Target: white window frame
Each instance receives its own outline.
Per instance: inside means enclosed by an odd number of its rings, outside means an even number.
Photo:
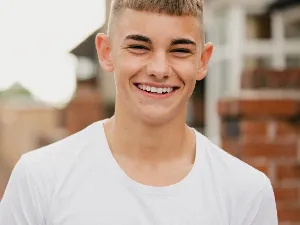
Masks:
[[[272,35],[270,40],[260,40],[256,39],[250,40],[246,40],[245,36],[246,22],[246,17],[247,13],[263,8],[263,4],[271,2],[267,0],[251,1],[244,1],[222,0],[214,2],[206,8],[207,12],[205,18],[208,36],[213,38],[216,33],[213,24],[214,12],[221,7],[225,7],[229,10],[228,33],[228,44],[220,46],[216,45],[210,65],[209,72],[206,82],[206,105],[205,109],[206,117],[205,135],[218,145],[221,141],[220,118],[217,111],[217,105],[221,97],[239,97],[241,94],[241,75],[244,67],[243,63],[246,56],[270,56],[272,68],[283,69],[286,67],[286,59],[287,55],[291,55],[300,54],[300,39],[285,39],[285,24],[292,20],[300,19],[299,11],[300,5],[297,10],[281,11],[273,12],[271,18],[271,23]],[[222,72],[218,68],[222,60],[227,60],[229,64],[229,76],[225,79],[229,79],[229,86],[225,94],[219,91],[222,84]],[[249,5],[251,2],[251,8]]]

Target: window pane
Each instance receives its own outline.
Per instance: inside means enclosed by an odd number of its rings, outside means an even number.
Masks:
[[[248,69],[265,68],[271,68],[272,64],[272,60],[271,57],[263,56],[246,56],[244,59],[244,69]]]
[[[246,37],[248,40],[253,39],[270,39],[271,37],[271,22],[270,15],[266,14],[257,14],[251,15],[251,14],[246,16]]]
[[[299,55],[288,55],[286,58],[286,64],[287,68],[300,68],[300,52]]]
[[[300,19],[299,21],[295,21],[291,23],[286,24],[285,35],[286,38],[300,38]]]

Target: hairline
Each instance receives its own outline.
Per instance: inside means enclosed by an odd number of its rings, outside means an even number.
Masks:
[[[113,11],[111,10],[110,12],[108,24],[107,29],[107,33],[108,37],[111,37],[113,34],[114,26],[116,22],[122,15],[126,10],[130,10],[138,12],[147,12],[155,14],[166,15],[173,16],[167,13],[159,13],[150,11],[142,10],[137,10],[128,8],[124,8],[117,11],[117,15],[114,15]],[[198,24],[197,27],[199,27],[200,30],[201,28],[201,40],[201,49],[203,49],[205,42],[205,38],[202,19],[196,16],[190,15],[184,15],[176,17],[184,17],[188,16],[192,17],[196,19]]]

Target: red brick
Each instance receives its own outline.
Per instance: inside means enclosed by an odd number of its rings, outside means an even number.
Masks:
[[[271,118],[282,117],[287,119],[296,116],[300,114],[300,102],[295,100],[289,99],[247,99],[241,100],[223,100],[219,101],[218,106],[218,110],[219,114],[223,117],[233,117],[242,116],[248,118]]]
[[[65,123],[66,128],[70,134],[76,133],[92,123],[100,120],[104,118],[104,111],[102,99],[97,90],[89,89],[86,87],[82,88],[78,88],[76,93],[73,98],[64,111]]]
[[[299,89],[300,87],[300,69],[290,69],[286,70],[286,76],[285,78],[288,84],[288,87],[296,89]]]
[[[228,119],[224,120],[226,121],[222,121],[221,128],[221,134],[222,138],[231,139],[235,139],[239,138],[240,134],[240,123],[238,119],[236,118],[232,118]]]
[[[195,121],[194,121],[197,125],[198,126],[203,126],[205,118],[205,112],[204,114],[205,109],[204,111],[205,106],[204,101],[198,98],[194,98],[192,101],[193,107],[193,112],[195,119]]]
[[[280,71],[268,71],[270,72],[266,74],[266,83],[265,87],[273,89],[280,88],[284,88],[286,85],[283,78],[284,78],[285,73],[284,73]]]
[[[267,76],[270,71],[269,69],[259,68],[259,69],[244,71],[244,73],[242,75],[242,88],[245,89],[255,89],[264,88],[268,86],[267,83]]]
[[[257,136],[266,137],[268,124],[268,121],[264,120],[245,120],[240,123],[241,135],[243,137],[252,137]]]
[[[270,100],[258,99],[254,99],[256,100],[240,100],[239,106],[240,114],[245,116],[254,118],[261,117],[293,117],[297,115],[299,109],[298,105],[299,105],[297,101],[289,99],[283,100],[278,99]]]
[[[242,89],[246,89],[253,88],[253,81],[252,83],[253,77],[253,72],[252,70],[250,71],[244,71],[241,77],[241,83]]]
[[[297,143],[296,141],[291,143],[279,143],[275,142],[271,143],[256,142],[252,141],[253,142],[247,142],[243,143],[241,147],[242,149],[242,156],[245,157],[268,157],[272,158],[279,157],[289,157],[296,158],[297,154]]]
[[[293,206],[295,207],[290,207],[282,209],[279,208],[278,211],[278,217],[280,221],[296,222],[300,222],[300,207],[298,206]]]
[[[269,176],[268,167],[267,165],[253,165],[253,167],[262,172],[266,175]]]
[[[290,165],[278,165],[276,169],[277,180],[278,179],[280,180],[285,179],[300,179],[300,165],[294,164]]]
[[[241,149],[239,142],[236,140],[227,139],[223,139],[221,146],[221,148],[230,154],[234,156],[238,157]]]
[[[279,222],[283,224],[300,225],[300,189],[299,185],[300,177],[300,165],[296,165],[298,143],[297,136],[300,135],[300,119],[296,120],[300,115],[300,101],[289,99],[266,99],[257,97],[252,99],[246,99],[226,100],[222,102],[219,113],[225,122],[238,120],[239,135],[237,135],[235,144],[228,142],[223,144],[225,149],[236,149],[240,159],[257,169],[265,173],[272,180],[278,209]],[[270,70],[266,70],[246,71],[243,75],[242,84],[243,88],[257,89],[266,88],[295,89],[300,90],[300,69],[295,70],[278,71]],[[234,124],[230,123],[230,129],[223,129],[223,134],[231,130],[235,128]]]
[[[281,136],[292,136],[296,135],[297,131],[295,126],[292,123],[288,122],[281,121],[277,121],[276,124],[276,135]]]
[[[242,160],[243,161],[249,165],[253,167],[262,172],[268,176],[269,176],[269,164],[268,160],[264,159],[248,158],[243,157]]]
[[[242,74],[242,82],[241,84],[243,89],[259,89],[263,88],[274,89],[299,89],[300,87],[300,70],[298,69],[290,69],[282,71],[278,70],[268,69],[259,68],[261,69],[250,70],[246,71]]]
[[[294,200],[299,198],[299,191],[297,187],[287,188],[274,187],[274,192],[276,200],[277,201],[287,201]]]
[[[227,125],[225,121],[221,121],[221,133],[222,139],[224,137],[225,139],[226,135],[226,125]]]
[[[238,115],[240,111],[239,108],[239,102],[235,100],[223,100],[218,102],[218,111],[220,115],[225,117],[230,116],[236,116]]]
[[[300,136],[300,123],[299,121],[296,125],[295,123],[295,129],[297,134]]]

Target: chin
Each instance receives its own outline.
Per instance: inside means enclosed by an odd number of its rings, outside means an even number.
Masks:
[[[170,119],[153,117],[149,117],[145,118],[141,118],[141,120],[145,125],[152,126],[162,126],[166,124],[169,124],[167,123],[171,120]]]
[[[153,112],[151,112],[147,111],[149,112],[144,112],[140,114],[139,118],[143,123],[148,125],[151,126],[161,126],[167,124],[174,119],[175,116],[171,115],[170,113],[162,112],[157,112],[159,111]]]

